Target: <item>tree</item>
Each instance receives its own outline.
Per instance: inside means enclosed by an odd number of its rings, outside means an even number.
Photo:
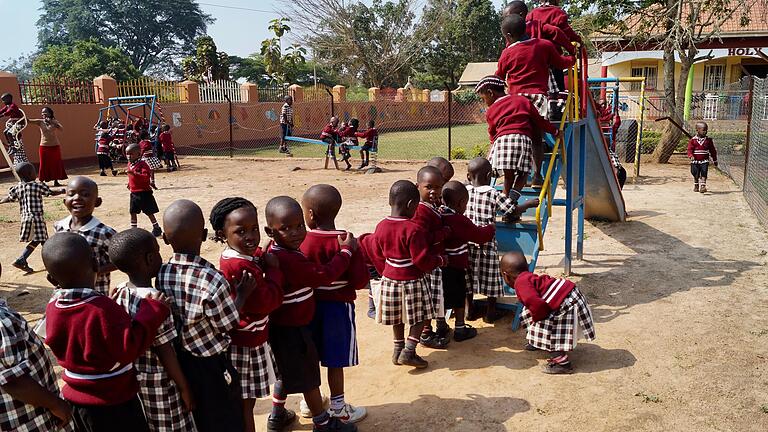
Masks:
[[[287,32],[292,28],[287,24],[291,20],[287,18],[281,18],[270,21],[269,29],[275,34],[276,37],[263,40],[260,53],[263,59],[266,73],[274,80],[282,84],[293,82],[295,78],[293,73],[299,65],[305,63],[307,51],[297,43],[290,46],[284,51],[282,48],[282,39]]]
[[[205,34],[206,26],[214,21],[210,16],[202,12],[198,4],[192,0],[126,0],[122,1],[106,0],[42,0],[41,16],[37,23],[40,48],[44,50],[53,45],[73,45],[79,40],[95,40],[106,47],[117,47],[127,54],[134,66],[142,73],[150,70],[167,74],[176,72],[174,61],[192,49],[195,38]]]
[[[26,80],[32,78],[33,74],[32,67],[32,63],[35,57],[35,54],[30,53],[26,54],[23,54],[16,58],[9,58],[0,62],[0,70],[11,72],[16,75],[19,80]]]
[[[246,79],[249,82],[256,83],[260,85],[267,85],[273,80],[267,73],[263,57],[259,54],[253,54],[246,58],[230,56],[232,78],[236,80],[242,78]],[[310,85],[315,83],[315,74],[317,74],[317,83],[330,86],[337,84],[340,81],[338,77],[324,68],[313,60],[307,60],[303,63],[296,64],[296,67],[286,72],[292,78],[289,82],[294,84],[305,85]]]
[[[94,40],[82,40],[77,42],[73,46],[55,45],[51,46],[37,56],[32,63],[32,69],[36,76],[64,77],[72,79],[89,81],[98,76],[106,74],[119,81],[136,78],[141,75],[125,54],[117,47],[106,48]]]
[[[194,56],[187,56],[182,61],[182,68],[184,76],[187,79],[201,82],[204,81],[229,80],[230,76],[229,65],[230,67],[229,57],[226,53],[217,51],[217,47],[212,37],[206,35],[196,39],[195,43],[196,47]]]

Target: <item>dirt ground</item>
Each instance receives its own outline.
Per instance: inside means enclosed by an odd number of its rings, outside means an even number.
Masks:
[[[584,260],[574,263],[574,279],[590,300],[596,320],[597,341],[580,344],[572,356],[577,370],[572,376],[550,376],[540,373],[546,355],[523,351],[524,331],[511,332],[509,318],[490,326],[478,321],[479,337],[451,345],[447,352],[419,348],[431,366],[420,373],[390,364],[391,330],[366,318],[366,294],[361,292],[357,300],[360,366],[347,370],[346,400],[368,408],[369,417],[358,425],[361,431],[563,431],[639,430],[644,431],[768,431],[768,339],[767,236],[731,181],[716,172],[709,181],[710,194],[693,194],[687,165],[643,166],[643,178],[623,189],[630,219],[625,223],[587,223]],[[207,213],[218,199],[236,194],[250,198],[262,209],[269,197],[285,194],[297,197],[313,183],[331,183],[340,189],[345,200],[337,225],[356,233],[369,232],[388,211],[386,194],[393,180],[413,177],[418,164],[385,164],[386,173],[371,175],[325,171],[317,160],[239,161],[186,158],[180,173],[159,173],[156,196],[161,209],[177,198],[192,198]],[[51,292],[42,272],[25,277],[9,265],[23,247],[18,242],[18,205],[0,205],[0,260],[4,267],[0,293],[30,320],[38,319]],[[128,228],[126,177],[97,177],[105,204],[96,212],[99,218],[118,229]],[[550,221],[539,269],[555,275],[562,271],[563,210]],[[45,201],[49,224],[66,215],[58,197]],[[259,401],[255,412],[259,429],[264,431],[270,400]],[[204,257],[217,264],[221,246],[206,241]],[[38,251],[29,261],[35,269],[43,268]],[[465,166],[457,164],[457,179],[465,178]],[[298,396],[290,396],[289,407],[298,409]],[[309,422],[304,419],[295,429],[311,430]],[[83,170],[76,173],[93,175],[96,170]],[[163,244],[162,253],[169,257],[170,249]],[[113,284],[126,278],[116,273]],[[5,181],[0,186],[4,191],[12,183]],[[148,228],[146,217],[139,223]]]

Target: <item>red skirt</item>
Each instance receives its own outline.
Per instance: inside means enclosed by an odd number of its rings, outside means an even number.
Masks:
[[[67,175],[62,161],[61,150],[60,146],[39,146],[39,159],[40,163],[38,176],[39,180],[43,182],[67,179]]]

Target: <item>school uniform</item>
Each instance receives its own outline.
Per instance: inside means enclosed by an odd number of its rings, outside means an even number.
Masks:
[[[448,230],[445,229],[439,210],[430,204],[420,201],[415,213],[411,220],[411,222],[424,229],[430,241],[430,246],[431,252],[437,255],[443,255],[445,251],[444,249],[443,242],[448,235]],[[426,274],[426,280],[429,287],[434,310],[437,318],[443,318],[445,314],[443,294],[443,279],[441,266]]]
[[[128,184],[130,192],[130,203],[129,210],[131,214],[136,214],[143,213],[147,215],[153,215],[159,212],[158,206],[153,194],[151,186],[151,172],[152,170],[145,160],[140,159],[135,162],[129,162],[127,168],[128,180]]]
[[[99,133],[97,136],[96,152],[100,170],[113,169],[112,161],[110,155],[110,144],[112,140],[111,138],[102,138]]]
[[[175,165],[175,160],[176,150],[173,141],[171,133],[165,131],[159,134],[158,140],[161,146],[164,159],[167,164]]]
[[[371,127],[363,132],[355,132],[355,136],[359,138],[364,138],[365,140],[364,144],[361,149],[367,151],[377,151],[378,141],[378,131],[375,127]]]
[[[348,247],[342,246],[327,264],[321,265],[314,263],[299,250],[288,249],[272,244],[269,251],[277,257],[280,263],[280,268],[284,276],[283,291],[283,300],[281,306],[270,315],[269,341],[276,360],[281,381],[286,394],[301,393],[320,387],[319,355],[310,326],[315,314],[315,302],[314,291],[320,287],[332,286],[348,268],[353,254]]]
[[[406,218],[390,216],[379,222],[374,233],[376,250],[372,254],[376,268],[382,276],[380,286],[374,292],[374,301],[376,305],[376,322],[385,325],[405,324],[412,325],[435,318],[436,312],[429,287],[424,276],[437,268],[447,264],[447,259],[433,251],[430,246],[430,238],[425,230]]]
[[[107,266],[111,263],[109,257],[108,250],[109,242],[116,233],[116,230],[104,224],[97,218],[92,216],[90,221],[81,227],[75,232],[86,240],[92,249],[99,267]],[[111,279],[110,273],[97,273],[94,289],[103,294],[109,294]],[[63,232],[72,232],[71,226],[72,216],[68,216],[54,224],[54,229],[56,233]]]
[[[571,351],[576,347],[578,339],[582,336],[590,341],[595,339],[595,332],[592,314],[586,299],[573,282],[563,278],[554,278],[547,275],[539,275],[529,272],[522,272],[517,278],[514,284],[514,288],[518,298],[524,306],[521,316],[522,323],[527,327],[527,341],[536,348],[548,351]]]
[[[319,354],[321,365],[325,367],[340,368],[355,366],[359,363],[356,334],[355,311],[356,290],[367,288],[370,278],[362,252],[358,249],[353,253],[347,270],[329,284],[315,288],[314,295],[316,302],[315,314],[312,325],[314,340]],[[343,250],[338,241],[338,235],[344,235],[345,231],[331,231],[311,230],[307,234],[300,249],[309,260],[318,265],[328,263]]]
[[[270,395],[270,387],[276,380],[275,361],[268,342],[269,330],[269,314],[282,304],[283,297],[282,290],[283,276],[279,269],[268,268],[263,270],[258,256],[247,256],[227,247],[221,254],[219,267],[223,275],[234,284],[241,278],[244,270],[253,275],[256,280],[257,288],[246,300],[240,313],[237,327],[230,332],[232,340],[229,351],[231,361],[240,376],[241,398],[246,399],[264,398]]]
[[[7,385],[10,381],[27,376],[52,393],[58,395],[59,390],[52,360],[43,343],[31,329],[21,315],[9,307],[4,299],[0,298],[0,386]],[[15,399],[0,388],[0,430],[19,432],[44,432],[72,430],[72,422],[62,428],[57,428],[57,419],[48,409],[31,405]]]
[[[716,163],[717,161],[717,151],[712,139],[708,137],[703,138],[695,136],[689,140],[687,148],[687,154],[690,160],[691,173],[696,181],[705,185],[705,181],[708,176],[708,169],[710,158]],[[704,179],[703,183],[701,179]]]
[[[132,318],[110,298],[90,288],[74,288],[70,289],[58,289],[46,308],[46,342],[64,370],[61,377],[65,383],[61,395],[75,406],[73,415],[76,429],[86,431],[149,431],[137,394],[139,387],[133,362],[148,349],[155,337],[157,330],[171,312],[163,303],[149,299],[142,299],[136,314]]]
[[[339,130],[329,123],[325,126],[321,132],[320,136],[320,140],[324,141],[327,143],[334,143],[338,142],[340,138],[339,135]]]
[[[467,272],[467,279],[468,287],[474,293],[496,298],[504,296],[503,283],[500,270],[496,238],[482,245],[473,242],[469,242],[469,266]],[[509,214],[517,208],[517,203],[492,186],[483,186],[475,187],[467,184],[467,189],[469,193],[469,199],[465,214],[475,225],[480,226],[495,224],[497,213]]]
[[[4,134],[6,135],[9,144],[8,149],[8,153],[12,160],[14,165],[24,162],[28,162],[28,160],[21,137],[21,133],[16,131],[18,130],[17,122],[25,116],[15,103],[10,103],[10,104],[0,108],[0,117],[9,117],[5,124]]]
[[[239,378],[228,357],[228,352],[231,340],[229,333],[239,323],[239,314],[230,295],[231,289],[227,280],[213,265],[200,256],[176,253],[161,267],[156,282],[157,289],[171,298],[178,335],[177,355],[181,368],[188,378],[197,405],[193,415],[198,431],[241,431],[243,427]]]
[[[568,35],[563,30],[556,26],[533,19],[528,19],[526,22],[526,34],[532,39],[545,39],[554,43],[555,45],[568,51],[570,55],[575,55],[576,51]]]
[[[21,218],[20,242],[44,242],[48,239],[47,228],[44,218],[43,196],[50,196],[54,193],[46,184],[34,181],[28,182],[23,181],[13,186],[9,189],[8,196],[11,200],[19,202]]]
[[[140,150],[142,155],[141,159],[145,161],[153,171],[156,170],[161,169],[163,166],[162,162],[156,157],[154,153],[154,149],[152,143],[148,140],[142,140],[139,144]]]
[[[538,21],[545,25],[551,25],[558,28],[563,31],[570,41],[583,44],[581,37],[573,30],[569,23],[569,18],[566,12],[561,8],[559,6],[551,5],[546,1],[539,6],[534,8],[527,14],[526,18],[529,20],[533,20]]]
[[[294,111],[292,106],[286,103],[284,103],[282,107],[280,117],[281,133],[281,137],[284,138],[292,135],[292,130],[294,123]]]

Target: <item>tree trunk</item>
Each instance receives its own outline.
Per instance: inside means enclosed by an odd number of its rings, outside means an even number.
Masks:
[[[687,78],[690,70],[693,66],[693,60],[695,57],[695,49],[690,51],[688,56],[681,56],[681,61],[680,78],[677,83],[675,91],[675,102],[673,109],[667,104],[667,114],[684,127],[686,126],[684,119],[685,98],[687,83]],[[670,158],[674,152],[683,134],[683,132],[669,122],[662,135],[659,142],[652,155],[652,160],[657,163],[668,163]],[[665,75],[667,69],[665,59]],[[668,94],[670,92],[664,91]]]

